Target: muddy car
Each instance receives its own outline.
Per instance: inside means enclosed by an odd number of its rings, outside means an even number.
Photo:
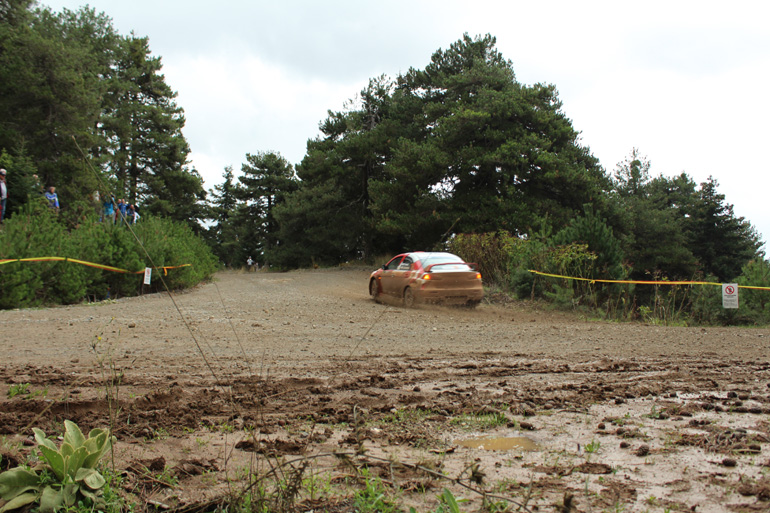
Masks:
[[[476,268],[476,264],[464,262],[458,255],[442,252],[413,252],[398,255],[370,275],[369,292],[375,301],[380,302],[384,296],[403,302],[404,306],[411,307],[419,303],[438,303],[476,307],[484,297],[481,275]]]

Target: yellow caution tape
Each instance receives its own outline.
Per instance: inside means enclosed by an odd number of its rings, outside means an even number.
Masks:
[[[2,265],[14,262],[30,262],[53,261],[60,261],[71,262],[91,267],[120,273],[137,274],[143,274],[145,269],[138,271],[131,271],[114,267],[80,260],[67,257],[35,257],[33,258],[5,259],[0,259],[0,265]],[[190,266],[193,264],[183,264],[176,266],[164,266],[157,269],[163,269],[164,275],[167,275],[169,269],[173,269]]]
[[[531,273],[542,276],[557,278],[580,281],[586,281],[592,283],[611,283],[630,284],[653,285],[710,285],[721,286],[721,283],[698,281],[652,281],[630,280],[616,280],[594,279],[567,276],[540,272],[533,270],[527,270]],[[749,286],[739,285],[738,288],[757,290],[770,290],[770,287]]]

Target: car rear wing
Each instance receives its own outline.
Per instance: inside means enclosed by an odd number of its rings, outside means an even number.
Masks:
[[[476,263],[460,262],[445,262],[443,263],[438,263],[429,265],[425,268],[425,272],[430,272],[434,267],[450,265],[465,265],[469,267],[471,271],[478,271],[478,266]]]

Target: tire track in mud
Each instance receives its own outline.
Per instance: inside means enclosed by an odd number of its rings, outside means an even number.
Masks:
[[[156,428],[159,423],[167,430],[182,430],[205,422],[214,423],[223,419],[243,425],[270,427],[299,418],[312,418],[318,421],[349,422],[354,407],[364,408],[374,417],[385,415],[400,407],[442,412],[445,416],[505,409],[530,415],[545,410],[580,409],[589,404],[649,397],[669,398],[705,396],[716,408],[742,408],[741,400],[752,402],[747,412],[770,414],[770,364],[698,359],[604,359],[581,362],[488,354],[472,358],[419,358],[403,357],[360,359],[336,365],[326,373],[319,367],[315,378],[276,377],[265,380],[246,376],[233,377],[225,390],[218,389],[212,380],[199,379],[198,386],[180,385],[172,375],[158,381],[157,376],[138,377],[122,380],[115,407],[120,407],[116,435],[134,436]],[[20,396],[4,402],[0,418],[0,433],[8,434],[21,432],[31,421],[39,416],[38,424],[56,426],[65,418],[89,425],[109,416],[109,405],[100,380],[88,374],[79,375],[47,367],[36,368],[28,365],[21,369],[7,368],[0,372],[0,381],[29,383],[32,390],[48,387],[45,398]]]

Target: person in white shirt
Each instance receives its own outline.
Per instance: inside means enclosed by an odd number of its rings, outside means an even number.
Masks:
[[[0,168],[0,224],[6,215],[6,210],[8,193],[7,189],[6,180],[6,176],[7,172],[4,168]]]

